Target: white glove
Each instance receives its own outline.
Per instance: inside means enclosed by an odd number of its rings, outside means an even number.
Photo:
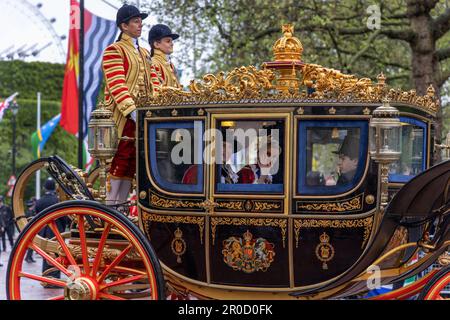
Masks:
[[[130,113],[130,118],[136,122],[136,110],[135,110]]]

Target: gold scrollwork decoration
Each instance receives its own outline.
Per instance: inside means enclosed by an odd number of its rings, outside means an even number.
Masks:
[[[345,212],[358,211],[362,209],[362,195],[358,195],[358,196],[351,199],[347,199],[342,201],[328,202],[319,203],[315,202],[299,202],[298,205],[299,210],[303,209],[304,211],[313,212],[324,212],[328,213],[337,212]]]
[[[147,212],[142,212],[142,217],[144,225],[145,226],[147,222],[147,231],[149,226],[150,226],[151,222],[166,223],[175,223],[190,224],[194,224],[198,225],[199,229],[200,237],[201,244],[203,244],[203,235],[205,223],[205,217],[183,216],[163,215],[151,214]]]
[[[162,198],[155,194],[151,194],[150,200],[150,204],[155,207],[166,209],[175,208],[203,208],[202,206],[202,202],[195,202],[186,200],[182,200],[168,199]]]
[[[270,211],[276,209],[280,209],[281,207],[280,203],[272,203],[259,201],[255,201],[255,206],[254,211],[262,212],[266,211]]]
[[[362,219],[343,220],[331,219],[294,219],[294,232],[296,239],[296,248],[298,248],[299,239],[300,233],[300,228],[364,228],[363,241],[361,247],[363,249],[366,243],[369,238],[370,234],[373,224],[374,218],[372,216]]]
[[[216,245],[215,244],[216,229],[218,225],[252,226],[262,227],[265,226],[278,227],[281,229],[283,248],[285,248],[286,235],[287,229],[287,219],[263,218],[243,218],[221,217],[211,217],[211,227],[212,241],[212,245]]]
[[[218,208],[223,209],[241,211],[245,210],[244,209],[243,205],[244,205],[243,201],[222,201],[217,203],[219,204]]]

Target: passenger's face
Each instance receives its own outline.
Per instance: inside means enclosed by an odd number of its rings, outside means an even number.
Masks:
[[[142,32],[142,18],[138,17],[137,17],[130,19],[129,23],[123,23],[121,24],[122,30],[124,33],[131,37],[136,39],[140,37]]]
[[[174,44],[173,43],[173,39],[170,37],[166,37],[154,42],[154,47],[162,51],[162,52],[166,54],[170,54],[173,53],[173,48]]]
[[[358,161],[357,159],[350,159],[348,156],[340,154],[342,155],[339,156],[338,165],[339,169],[341,173],[346,173],[351,171],[356,170]]]

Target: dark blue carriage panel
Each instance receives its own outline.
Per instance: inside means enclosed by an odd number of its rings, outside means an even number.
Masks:
[[[169,192],[187,193],[191,194],[196,193],[200,194],[204,192],[203,151],[204,147],[203,138],[204,125],[203,121],[196,121],[197,126],[191,121],[174,121],[161,123],[151,122],[149,125],[148,135],[149,147],[149,162],[150,174],[157,185],[162,189]],[[190,133],[191,139],[191,161],[188,163],[183,162],[179,163],[174,163],[172,156],[173,147],[181,141],[173,141],[169,134],[171,135],[177,130],[186,130]],[[165,133],[164,137],[161,136],[160,132]],[[163,146],[158,146],[159,143]]]
[[[401,137],[401,155],[399,160],[390,166],[389,178],[389,182],[398,183],[403,183],[407,182],[426,169],[427,153],[427,124],[424,122],[417,119],[406,117],[399,117],[402,124]]]
[[[297,136],[298,138],[297,149],[297,195],[336,195],[344,193],[354,188],[361,180],[364,174],[368,155],[368,130],[369,122],[358,120],[299,120]],[[339,175],[334,168],[338,167],[339,159],[339,154],[346,154],[350,153],[357,161],[356,167],[353,171],[349,179],[343,174]],[[318,150],[312,150],[317,146]],[[322,167],[318,170],[316,167]],[[324,165],[327,169],[323,169]]]

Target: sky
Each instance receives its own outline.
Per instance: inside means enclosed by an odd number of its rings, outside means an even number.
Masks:
[[[66,63],[67,39],[61,41],[59,37],[64,36],[68,37],[69,25],[70,0],[0,0],[0,20],[4,26],[9,26],[0,31],[0,59],[7,59],[6,54],[15,50],[33,48],[30,52],[34,50],[44,48],[37,57],[30,56],[21,59],[25,61],[42,61],[58,63]],[[122,1],[118,0],[85,0],[85,8],[96,15],[111,20],[115,20],[117,9],[122,5]],[[148,32],[152,25],[158,23],[156,17],[150,14],[148,18],[144,20],[144,27],[140,41],[140,45],[149,49],[147,38]],[[187,69],[180,81],[184,84],[188,83],[190,73]],[[174,61],[176,62],[177,43],[175,41],[175,46]],[[138,0],[132,0],[127,2],[137,4]],[[52,19],[56,19],[53,23],[49,23]],[[39,9],[38,4],[43,4]],[[18,58],[17,53],[14,58]]]

